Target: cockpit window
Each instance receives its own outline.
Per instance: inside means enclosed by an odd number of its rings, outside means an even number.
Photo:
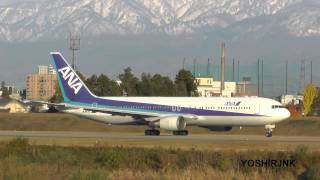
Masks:
[[[278,105],[272,105],[272,109],[285,108],[284,106]]]

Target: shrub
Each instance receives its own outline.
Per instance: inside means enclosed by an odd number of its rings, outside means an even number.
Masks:
[[[102,149],[100,150],[99,150],[96,156],[95,161],[95,162],[101,164],[99,165],[106,166],[112,168],[120,168],[121,165],[123,160],[122,157],[119,152],[112,149]]]
[[[308,161],[308,148],[305,146],[301,145],[299,146],[295,149],[295,150],[293,154],[293,158],[291,159],[295,159],[298,163],[299,161],[298,165],[307,166],[309,162]]]
[[[165,156],[168,154],[163,154],[156,151],[157,152],[152,151],[148,151],[145,157],[144,156],[144,161],[146,166],[152,169],[158,170],[163,168],[162,158],[160,157],[161,155]]]
[[[13,155],[22,158],[28,158],[28,153],[30,149],[30,147],[28,139],[23,138],[19,137],[12,140],[6,145],[7,155]]]
[[[315,165],[314,165],[309,168],[309,170],[307,170],[306,176],[308,180],[318,180],[320,177],[320,163]]]
[[[62,147],[58,147],[54,148],[45,154],[46,161],[53,163],[57,163],[59,167],[62,166],[63,166],[66,164],[73,165],[77,163],[77,158],[75,154],[69,149]]]
[[[70,175],[69,180],[104,180],[111,179],[104,171],[100,170],[94,170],[92,171],[86,171],[84,172],[80,171],[76,173]]]

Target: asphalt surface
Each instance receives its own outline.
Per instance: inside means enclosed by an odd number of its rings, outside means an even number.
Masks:
[[[179,136],[168,135],[152,136],[145,136],[141,133],[142,134],[134,133],[116,133],[94,132],[77,132],[55,131],[0,131],[0,137],[21,137],[32,138],[30,137],[51,138],[85,138],[119,140],[137,140],[141,141],[146,140],[144,141],[153,140],[183,140],[206,141],[215,141],[219,142],[228,141],[250,141],[281,142],[291,142],[316,143],[320,143],[320,137],[306,136],[274,136],[271,138],[267,138],[263,135],[199,135]]]

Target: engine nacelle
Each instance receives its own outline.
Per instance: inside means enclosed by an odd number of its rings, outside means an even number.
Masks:
[[[225,126],[227,127],[221,126],[209,126],[211,127],[206,127],[211,131],[231,131],[232,129],[232,127],[230,126]]]
[[[186,126],[186,122],[184,118],[181,116],[174,116],[170,117],[165,117],[160,119],[159,123],[159,127],[162,129],[173,131],[184,130]]]

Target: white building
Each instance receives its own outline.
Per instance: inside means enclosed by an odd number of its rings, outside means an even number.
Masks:
[[[281,98],[281,104],[285,106],[287,106],[291,104],[296,105],[301,104],[299,103],[303,101],[303,96],[301,95],[282,95]]]
[[[220,81],[214,81],[214,78],[212,77],[196,77],[197,89],[199,96],[206,97],[216,96],[231,97],[235,95],[236,93],[236,82],[225,82],[225,89],[226,90],[222,91],[222,96],[220,91],[221,83]]]
[[[52,65],[50,64],[49,66],[43,65],[39,65],[38,68],[38,74],[56,74],[56,72]]]
[[[38,67],[38,74],[48,74],[48,66],[40,65]]]

